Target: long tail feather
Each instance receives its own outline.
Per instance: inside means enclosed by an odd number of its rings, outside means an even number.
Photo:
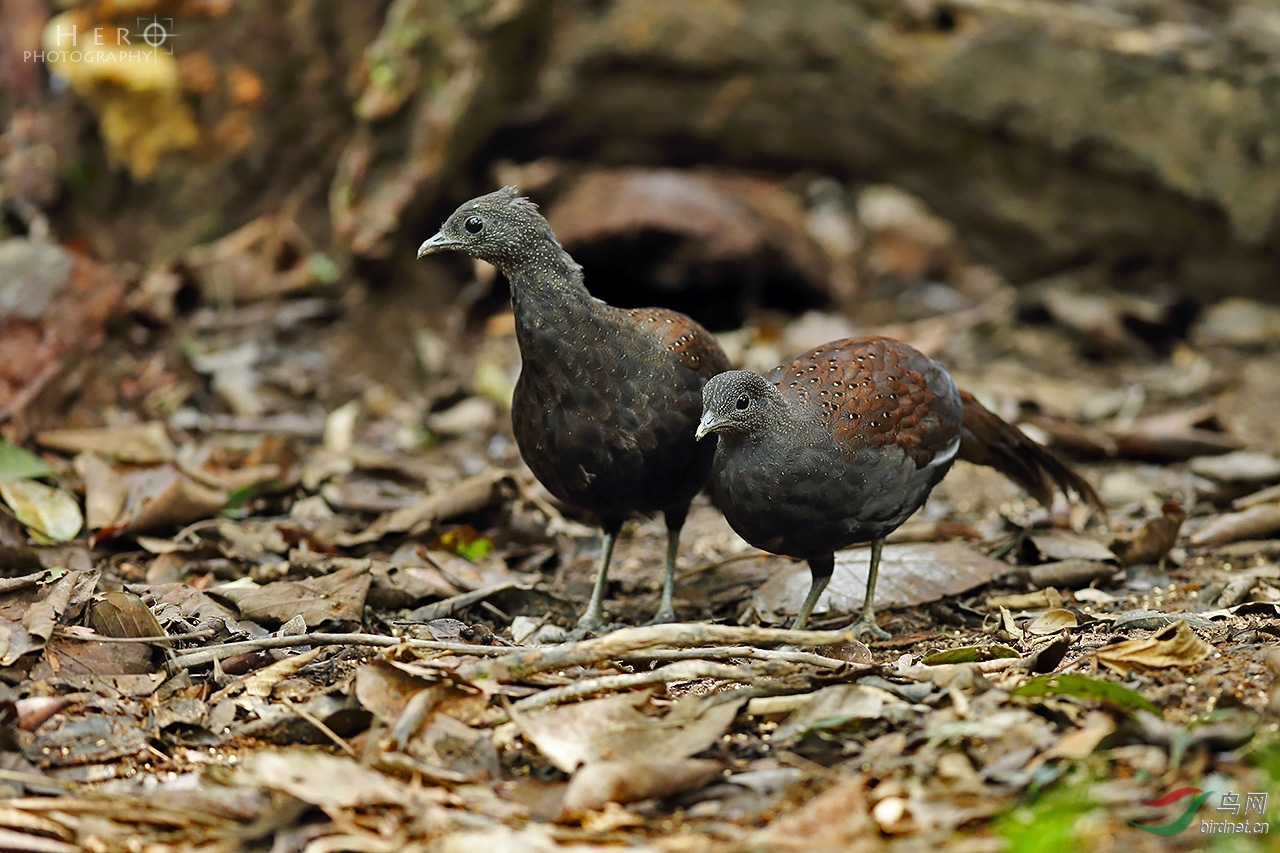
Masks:
[[[995,469],[1020,486],[1044,506],[1051,506],[1054,492],[1059,491],[1068,496],[1072,494],[1099,510],[1103,509],[1102,503],[1092,486],[1055,453],[1037,443],[984,407],[968,392],[961,391],[963,407],[962,434],[959,458]]]

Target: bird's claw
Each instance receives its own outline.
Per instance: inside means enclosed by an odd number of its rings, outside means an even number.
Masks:
[[[624,626],[620,624],[610,623],[605,620],[601,614],[585,614],[578,621],[574,628],[565,635],[562,642],[576,642],[594,636],[605,634]]]
[[[668,607],[659,609],[652,619],[644,624],[649,626],[672,623],[677,621],[677,617],[673,607]]]
[[[892,634],[878,626],[873,617],[868,617],[864,616],[851,625],[849,629],[856,637],[868,634],[877,639],[884,640],[891,639]]]

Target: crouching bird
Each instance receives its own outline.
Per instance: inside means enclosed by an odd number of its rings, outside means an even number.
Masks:
[[[537,207],[510,186],[463,203],[418,251],[418,257],[453,249],[493,264],[508,278],[522,364],[512,403],[513,433],[521,455],[539,481],[562,502],[594,512],[604,530],[602,552],[590,601],[575,633],[580,636],[604,626],[602,603],[614,542],[626,517],[662,511],[669,536],[662,597],[654,622],[674,620],[674,573],[680,534],[692,499],[706,483],[715,448],[695,440],[705,380],[729,368],[727,358],[708,331],[687,316],[661,308],[619,309],[591,296],[584,285],[582,269],[565,251]]]
[[[735,531],[755,547],[808,561],[813,581],[792,627],[803,628],[832,574],[835,551],[860,543],[871,542],[870,568],[861,616],[852,629],[888,638],[875,622],[874,594],[883,539],[915,512],[958,458],[995,468],[1048,507],[1056,489],[1102,507],[1094,489],[1060,458],[990,412],[971,395],[960,391],[944,367],[906,344],[885,337],[833,341],[798,356],[764,376],[748,371],[730,371],[714,377],[703,389],[703,411],[696,436],[719,435],[711,477],[712,496]]]

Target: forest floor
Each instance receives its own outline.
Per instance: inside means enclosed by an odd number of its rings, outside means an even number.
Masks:
[[[0,848],[27,850],[544,850],[606,846],[645,850],[845,850],[1278,849],[1270,836],[1209,833],[1224,821],[1264,832],[1280,810],[1280,651],[1280,380],[1273,339],[1234,333],[1258,312],[1210,308],[1188,330],[1159,302],[1050,286],[1029,295],[992,283],[949,291],[946,310],[906,311],[900,292],[872,287],[857,314],[756,312],[723,339],[736,363],[766,368],[789,354],[844,334],[890,332],[951,366],[959,384],[1075,459],[1109,507],[1106,519],[1078,507],[1041,508],[993,472],[960,463],[886,549],[879,605],[892,639],[865,646],[840,633],[859,600],[865,550],[845,554],[811,633],[782,632],[808,583],[806,566],[751,550],[700,497],[681,542],[676,625],[626,628],[575,644],[549,642],[586,602],[601,541],[589,518],[557,504],[519,461],[506,411],[519,357],[501,296],[442,310],[435,294],[325,289],[281,300],[180,312],[158,323],[138,301],[97,352],[47,387],[8,436],[37,454],[0,456],[9,512],[0,516],[0,586],[6,749],[0,756]],[[629,523],[616,551],[606,607],[616,623],[641,627],[657,607],[665,533],[658,519]],[[68,494],[84,507],[86,532],[59,535]]]

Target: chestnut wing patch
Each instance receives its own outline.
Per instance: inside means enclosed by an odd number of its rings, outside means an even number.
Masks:
[[[785,397],[803,401],[814,409],[840,446],[850,453],[863,448],[899,447],[921,469],[942,456],[955,456],[960,414],[950,378],[935,362],[910,347],[885,337],[835,341],[803,354],[777,368],[768,377],[777,383]]]
[[[619,309],[629,318],[628,322],[635,327],[656,337],[663,348],[679,356],[684,366],[708,379],[731,368],[728,361],[712,334],[695,321],[685,315],[662,308],[639,308],[635,309]]]

